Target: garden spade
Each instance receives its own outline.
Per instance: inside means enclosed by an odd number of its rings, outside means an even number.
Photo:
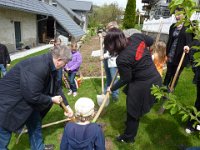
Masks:
[[[103,59],[102,59],[101,60],[101,85],[102,91],[101,95],[97,95],[97,102],[100,107],[105,96],[104,91],[104,84],[103,69]],[[101,55],[101,59],[104,55],[103,46],[103,37],[102,33],[97,34],[99,35],[100,41],[100,45]],[[107,101],[105,106],[108,106],[109,102],[109,100]]]
[[[94,118],[92,121],[92,122],[96,122],[96,121],[98,118],[103,109],[107,102],[109,97],[110,92],[107,91],[105,96],[103,97],[102,98],[102,103]],[[114,82],[117,76],[118,72],[117,70],[114,77],[115,78],[113,78],[111,83],[109,87],[110,89],[112,87]]]

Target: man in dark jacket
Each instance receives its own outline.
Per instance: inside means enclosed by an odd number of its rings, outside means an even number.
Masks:
[[[5,45],[0,43],[0,70],[3,76],[5,76],[6,72],[6,68],[8,64],[9,65],[11,61],[10,58],[7,48]],[[1,73],[0,76],[1,78]]]
[[[69,110],[68,117],[72,116],[73,112],[69,106],[60,86],[58,85],[57,80],[58,70],[65,66],[65,65],[71,58],[71,51],[67,47],[63,46],[56,46],[51,49],[51,52],[22,61],[16,65],[7,73],[5,77],[0,80],[0,150],[6,150],[10,140],[12,132],[17,130],[21,128],[25,125],[27,126],[28,130],[31,147],[32,150],[45,150],[47,146],[43,144],[41,129],[41,121],[53,104],[60,104],[60,98],[62,97]]]
[[[194,75],[193,83],[197,84],[196,85],[196,98],[195,105],[194,105],[198,112],[200,111],[200,66],[196,66],[197,64],[197,62],[195,62],[194,54],[197,53],[195,54],[199,53],[199,51],[193,48],[190,47],[194,46],[198,46],[199,48],[200,44],[200,41],[199,41],[195,39],[189,46],[185,46],[184,49],[186,51],[190,51],[191,56],[192,60],[192,62],[191,62],[193,67]],[[196,121],[194,120],[188,120],[187,126],[185,131],[190,134],[191,133],[195,131],[200,131],[200,125],[198,124],[194,126],[194,125]],[[200,120],[200,117],[197,118]]]
[[[177,27],[174,23],[170,26],[168,42],[167,43],[166,54],[168,58],[167,63],[167,70],[163,85],[169,87],[173,79],[177,69],[179,63],[184,50],[183,51],[184,46],[189,45],[190,42],[192,42],[192,34],[186,33],[186,28],[183,24],[179,24]],[[186,65],[189,61],[189,57],[187,53],[179,72],[175,85],[176,86],[180,74]],[[181,14],[177,14],[178,11],[181,11],[181,9],[177,8],[176,12],[175,10],[176,15],[175,16],[177,21],[179,21],[183,15]]]

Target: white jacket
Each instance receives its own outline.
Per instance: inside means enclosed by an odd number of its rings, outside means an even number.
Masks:
[[[117,56],[111,56],[108,51],[105,53],[104,54],[104,59],[107,59],[108,63],[108,68],[117,67],[116,60]]]

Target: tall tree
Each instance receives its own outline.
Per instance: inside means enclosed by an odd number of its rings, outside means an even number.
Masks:
[[[100,7],[98,6],[94,6],[93,12],[90,14],[89,15],[89,27],[96,27],[100,25],[104,25],[104,26],[111,21],[117,21],[119,24],[121,20],[121,16],[123,15],[123,10],[119,7],[117,3],[112,3],[108,5],[106,4],[104,4],[104,5]]]
[[[136,14],[136,0],[128,0],[124,16],[123,25],[123,26],[125,29],[134,28],[135,24]]]

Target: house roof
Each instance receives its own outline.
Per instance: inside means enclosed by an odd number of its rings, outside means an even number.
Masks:
[[[92,10],[92,2],[87,1],[83,1],[69,0],[57,0],[57,2],[58,2],[64,6],[64,7],[68,7],[72,9],[73,10],[83,11],[87,11],[88,12]]]
[[[11,9],[19,10],[36,14],[39,14],[46,15],[54,17],[55,20],[68,32],[76,39],[82,38],[80,37],[85,34],[83,30],[72,20],[68,14],[60,9],[37,0],[0,0],[0,7],[3,7]]]
[[[61,9],[57,8],[57,7],[46,4],[42,2],[41,2],[42,4],[52,15],[62,27],[74,37],[77,39],[80,39],[85,33],[70,17],[66,12]]]
[[[83,21],[81,17],[79,15],[72,11],[73,10],[66,5],[63,5],[62,2],[57,0],[57,5],[58,3],[57,7],[68,12],[70,15],[76,18],[81,22]]]

